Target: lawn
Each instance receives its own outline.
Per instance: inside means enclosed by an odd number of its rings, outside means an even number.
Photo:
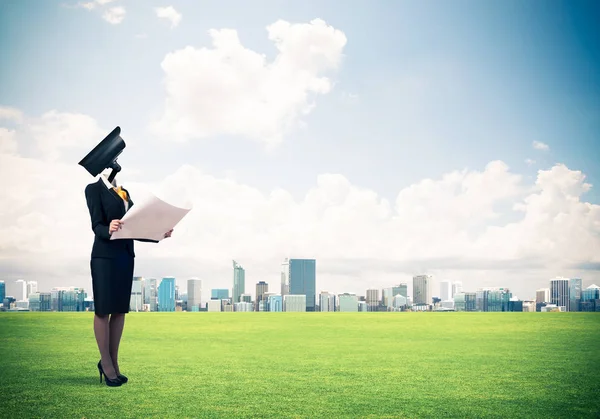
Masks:
[[[269,417],[324,418],[355,417],[424,418],[428,417],[495,418],[596,418],[600,416],[600,314],[594,313],[131,313],[127,317],[120,355],[121,372],[129,377],[129,383],[114,389],[100,383],[96,365],[99,358],[93,334],[91,313],[0,313],[0,416],[15,418],[132,418]]]

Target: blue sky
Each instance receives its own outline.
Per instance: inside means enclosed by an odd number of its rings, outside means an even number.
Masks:
[[[317,109],[306,118],[307,130],[293,133],[276,151],[267,154],[260,145],[237,138],[225,138],[177,147],[159,142],[160,157],[151,158],[154,168],[161,161],[163,170],[154,171],[157,178],[184,163],[193,163],[214,174],[235,171],[237,177],[267,190],[280,185],[302,195],[320,172],[340,172],[357,184],[373,189],[392,199],[399,189],[426,177],[437,177],[450,170],[466,168],[481,170],[489,161],[499,159],[530,177],[536,170],[560,161],[572,169],[582,170],[595,186],[600,176],[598,168],[600,120],[600,30],[593,20],[600,10],[595,2],[478,2],[474,1],[376,2],[305,2],[294,4],[272,1],[249,4],[231,1],[171,2],[184,16],[174,31],[159,22],[145,2],[121,2],[128,12],[122,24],[112,26],[88,10],[61,7],[65,2],[3,2],[0,20],[3,62],[0,72],[1,101],[36,116],[50,109],[88,113],[106,127],[121,125],[124,138],[137,138],[127,158],[135,167],[145,164],[139,161],[139,147],[154,140],[144,129],[149,119],[160,112],[162,95],[160,62],[168,52],[187,45],[209,46],[208,28],[237,28],[242,44],[272,58],[275,50],[266,37],[265,26],[279,18],[302,23],[318,16],[345,33],[348,39],[341,70],[334,76],[337,84],[331,94],[317,98]],[[405,86],[405,80],[418,80],[424,84],[416,95]],[[534,139],[550,145],[549,153],[531,149]],[[599,203],[598,188],[592,188],[586,199]],[[344,99],[347,93],[359,96],[355,104]],[[523,162],[527,157],[537,161],[530,168]],[[135,39],[140,32],[148,35],[147,39]]]
[[[600,137],[600,3],[592,1],[302,1],[177,1],[153,4],[140,0],[112,0],[89,11],[75,1],[0,1],[0,141],[18,140],[18,158],[1,154],[11,148],[0,143],[0,157],[11,174],[19,167],[34,167],[31,180],[25,175],[14,191],[37,191],[1,216],[7,257],[0,264],[0,274],[26,278],[42,277],[49,268],[70,270],[79,285],[86,285],[90,274],[75,262],[89,256],[85,202],[73,196],[68,203],[74,218],[64,225],[73,242],[60,250],[29,250],[36,243],[50,243],[64,209],[47,200],[61,191],[41,190],[40,175],[58,173],[82,191],[87,174],[76,164],[92,145],[119,124],[128,147],[118,161],[125,168],[120,178],[135,193],[161,182],[196,202],[194,210],[169,243],[157,248],[139,246],[139,275],[207,278],[207,288],[224,286],[217,278],[230,278],[230,259],[240,260],[251,279],[277,281],[280,260],[285,256],[317,257],[321,290],[361,292],[368,286],[383,287],[399,280],[393,270],[402,270],[403,280],[430,270],[441,279],[462,280],[472,289],[479,285],[512,286],[525,294],[560,274],[584,277],[584,284],[600,280],[600,229]],[[296,123],[273,148],[252,136],[252,121],[240,121],[240,133],[233,135],[223,123],[203,138],[205,97],[230,116],[241,99],[261,106],[249,83],[228,90],[223,81],[232,74],[213,74],[193,57],[209,58],[244,81],[244,68],[224,65],[213,56],[199,55],[203,48],[214,52],[209,29],[234,29],[247,53],[265,54],[267,64],[283,56],[268,37],[267,27],[280,19],[290,22],[310,42],[287,54],[294,76],[320,63],[319,48],[342,58],[339,66],[314,72],[312,82],[325,75],[334,83],[328,92],[313,95],[305,85],[301,90],[315,106],[299,119],[288,108],[285,115]],[[174,110],[173,135],[156,133],[150,126],[162,117],[168,98],[186,102]],[[59,159],[49,163],[39,147],[40,135],[65,143]],[[343,49],[332,40],[336,37],[305,25],[318,17],[346,36]],[[156,15],[155,7],[172,5],[183,18],[174,28]],[[111,7],[126,8],[122,22],[112,25],[101,17]],[[175,123],[189,122],[193,128],[185,142],[175,142]],[[3,107],[21,110],[27,121],[2,120]],[[165,80],[175,81],[192,93],[168,94]],[[259,126],[270,128],[278,109],[259,116]],[[287,105],[285,94],[268,93],[275,106]],[[279,85],[262,81],[265,89],[298,87],[294,83]],[[194,260],[197,254],[211,254],[215,262]],[[69,144],[69,136],[80,134],[80,144]],[[593,186],[587,193],[579,170]],[[460,251],[472,259],[455,262]],[[545,143],[546,149],[534,149],[533,142]],[[45,119],[41,116],[52,109],[58,113]],[[435,267],[452,259],[446,270]],[[82,121],[67,113],[87,115]]]

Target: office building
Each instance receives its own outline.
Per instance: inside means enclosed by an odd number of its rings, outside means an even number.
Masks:
[[[153,278],[149,278],[144,280],[144,304],[148,304],[148,310],[152,312],[158,311],[158,283],[157,279]]]
[[[398,295],[401,295],[405,297],[408,297],[408,287],[407,283],[401,283],[396,286],[392,287],[392,297],[394,297]]]
[[[260,303],[260,302],[264,300],[265,293],[269,292],[268,291],[268,285],[265,281],[261,281],[256,284],[256,293],[255,291],[256,299],[256,311],[259,311]]]
[[[327,291],[322,291],[319,295],[319,311],[324,312],[336,311],[335,310],[335,299],[334,301],[335,296]]]
[[[229,290],[227,289],[211,289],[211,299],[218,300],[222,300],[229,299]]]
[[[6,285],[6,296],[11,296],[17,301],[22,301],[26,300],[27,296],[27,283],[23,280],[17,280],[12,282],[8,282]]]
[[[6,297],[6,286],[5,281],[0,281],[0,304],[2,304],[2,303]]]
[[[419,275],[413,277],[413,305],[431,305],[433,297],[432,291],[433,287],[433,277],[430,275]]]
[[[158,311],[163,312],[175,312],[175,277],[166,277],[161,280],[158,289]]]
[[[580,305],[581,307],[581,311],[590,312],[600,311],[600,287],[594,284],[583,290],[581,294],[581,301]]]
[[[210,312],[221,312],[222,310],[222,306],[221,300],[213,299],[212,299],[208,301],[207,307],[207,311]]]
[[[202,281],[197,278],[190,278],[187,282],[187,311],[196,311],[195,308],[200,309],[201,305],[202,285]]]
[[[303,312],[307,311],[306,295],[302,294],[298,295],[292,294],[287,295],[283,296],[283,311],[288,312]]]
[[[282,272],[282,296],[290,294],[297,295],[305,295],[306,299],[306,311],[314,312],[316,304],[316,263],[315,259],[286,259],[282,266],[288,272]],[[283,294],[283,290],[287,293]]]
[[[281,286],[280,295],[284,296],[290,293],[289,284],[289,271],[290,269],[289,264],[289,260],[290,259],[286,258],[285,259],[281,266]]]
[[[560,277],[550,280],[550,302],[555,305],[559,307],[565,307],[566,310],[569,305],[569,279]]]
[[[575,312],[580,311],[581,296],[582,290],[582,278],[569,278],[569,305],[567,310]]]
[[[536,303],[549,303],[550,301],[550,289],[548,288],[542,288],[537,290],[536,291]]]
[[[268,311],[271,312],[282,312],[283,310],[283,297],[280,295],[269,295],[267,300],[268,302]]]
[[[452,285],[450,281],[441,281],[440,284],[440,298],[442,302],[451,300],[452,296]]]
[[[463,285],[461,281],[454,281],[452,284],[452,293],[451,298],[452,298],[458,293],[462,293],[463,291]]]
[[[29,311],[40,311],[44,312],[51,311],[51,294],[47,292],[37,292],[29,295]]]
[[[378,311],[379,301],[379,290],[377,289],[367,289],[366,292],[366,298],[367,310],[371,312],[376,311]]]
[[[240,297],[240,302],[252,303],[252,296],[249,294],[241,294]]]
[[[28,281],[27,284],[27,289],[26,298],[28,299],[30,294],[33,294],[38,292],[38,285],[37,281]]]
[[[393,301],[392,306],[394,310],[399,311],[403,308],[405,308],[407,304],[407,299],[406,297],[401,295],[402,294],[397,294],[397,295],[393,297]]]
[[[143,290],[144,282],[142,277],[134,277],[133,279],[130,300],[130,311],[138,312],[143,310]]]
[[[233,283],[232,302],[236,303],[241,301],[240,298],[242,294],[245,294],[245,269],[234,260],[233,259]]]
[[[464,311],[471,312],[476,311],[476,300],[477,294],[474,292],[460,292],[455,294],[453,298],[454,302],[455,311]]]
[[[344,293],[338,295],[339,307],[339,312],[358,312],[358,305],[359,301],[355,293]]]

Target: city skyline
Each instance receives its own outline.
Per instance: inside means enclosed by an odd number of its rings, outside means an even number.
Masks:
[[[89,259],[93,238],[83,190],[93,179],[76,163],[117,125],[127,146],[118,159],[123,169],[116,178],[140,205],[151,192],[173,204],[193,208],[168,239],[158,243],[136,243],[135,276],[199,277],[207,289],[231,284],[229,260],[240,260],[251,283],[279,281],[281,260],[289,256],[317,259],[317,287],[330,290],[378,289],[422,275],[464,283],[464,289],[503,285],[520,295],[530,294],[556,275],[583,279],[584,284],[600,283],[600,169],[599,165],[600,65],[594,51],[600,49],[599,5],[589,2],[550,3],[507,2],[398,2],[357,4],[351,10],[341,1],[305,3],[269,2],[266,8],[240,1],[175,4],[171,22],[143,2],[127,2],[118,15],[111,13],[118,1],[77,2],[28,0],[4,3],[0,17],[4,63],[0,70],[0,176],[8,181],[0,206],[0,278],[36,280],[41,290],[61,285],[67,279],[75,286],[90,289]]]

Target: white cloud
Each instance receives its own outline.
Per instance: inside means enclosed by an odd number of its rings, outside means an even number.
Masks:
[[[115,6],[117,7],[112,7],[106,10],[102,16],[104,20],[114,25],[119,24],[124,20],[126,13],[125,7],[119,6]]]
[[[73,8],[83,8],[89,11],[97,10],[100,11],[104,10],[104,13],[102,14],[102,18],[109,23],[115,25],[121,23],[125,17],[126,11],[123,6],[118,6],[106,8],[107,5],[114,2],[116,0],[92,0],[94,1],[79,2],[73,6],[66,5],[66,7]]]
[[[172,28],[177,27],[180,22],[182,18],[182,14],[175,10],[171,5],[166,7],[158,7],[154,9],[156,14],[158,18],[166,20],[170,22]]]
[[[536,161],[529,158],[527,158],[526,160],[525,158],[525,163],[529,166],[535,165]]]
[[[270,63],[264,55],[246,48],[241,43],[235,30],[230,29],[210,30],[209,34],[212,40],[212,48],[195,48],[190,46],[167,54],[161,64],[165,74],[166,101],[163,116],[153,127],[158,133],[179,141],[225,134],[240,135],[262,142],[270,146],[280,143],[284,134],[297,125],[303,116],[311,112],[315,106],[314,95],[327,94],[332,88],[333,82],[323,74],[339,68],[346,39],[344,33],[328,25],[322,19],[314,19],[310,23],[294,24],[281,20],[267,26],[268,37],[275,45],[278,53]]]
[[[534,149],[546,151],[549,150],[549,146],[546,144],[542,142],[538,141],[533,141],[532,145]]]
[[[93,118],[83,114],[60,112],[52,110],[45,113],[40,118],[28,118],[21,129],[28,138],[33,141],[38,152],[44,160],[54,161],[59,158],[63,150],[71,148],[75,148],[85,152],[89,151],[93,146],[106,136],[109,131],[101,129]]]
[[[16,154],[18,149],[18,145],[16,139],[16,130],[10,130],[6,128],[0,127],[0,154]]]
[[[8,120],[13,121],[19,123],[21,122],[23,118],[23,114],[20,110],[10,107],[6,107],[0,106],[0,121],[4,120]]]
[[[515,288],[520,296],[525,296],[557,274],[571,272],[573,265],[600,264],[600,206],[585,202],[582,197],[591,187],[585,180],[584,174],[560,164],[539,172],[534,185],[527,185],[522,176],[511,172],[507,165],[493,160],[482,171],[466,170],[454,171],[436,179],[425,179],[400,191],[392,202],[371,190],[357,187],[340,174],[322,174],[301,200],[295,199],[287,190],[277,189],[266,194],[251,186],[231,179],[214,177],[191,166],[183,166],[159,185],[126,182],[134,200],[138,204],[150,190],[175,204],[194,203],[194,208],[175,230],[173,238],[157,245],[137,244],[137,274],[159,277],[168,272],[183,278],[201,273],[206,288],[230,286],[229,259],[236,258],[247,268],[249,281],[267,279],[276,290],[280,262],[283,257],[315,257],[318,262],[318,288],[334,292],[353,291],[362,293],[367,286],[383,287],[399,281],[403,274],[430,272],[445,278],[463,279],[469,290],[481,285],[504,285]],[[92,180],[84,169],[72,163],[50,162],[1,153],[0,158],[0,178],[12,180],[6,183],[4,197],[11,202],[0,202],[0,272],[5,272],[9,266],[23,278],[57,271],[62,277],[89,277],[87,260],[93,239],[82,189]],[[62,120],[60,124],[48,123],[48,132],[84,132],[97,126],[86,118],[60,117],[50,111],[48,121]],[[68,136],[55,135],[68,146],[72,145]],[[509,269],[520,269],[516,280]],[[36,130],[16,134],[29,135]]]

